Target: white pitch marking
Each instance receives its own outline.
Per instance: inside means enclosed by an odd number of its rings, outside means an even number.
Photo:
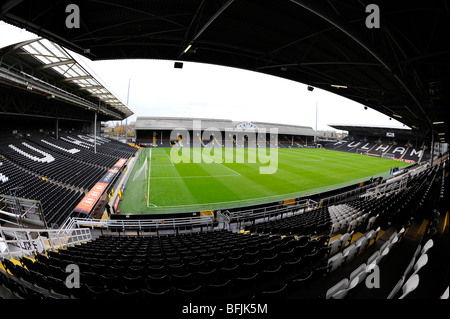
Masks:
[[[229,170],[235,174],[238,174],[235,176],[241,176],[241,174],[235,171],[230,168],[227,167],[219,162],[214,161],[214,158],[211,157],[207,155],[204,156],[206,156],[212,159],[212,162],[216,164],[220,165],[225,168]],[[199,153],[203,156],[203,154],[202,154],[199,152],[195,150],[192,151]],[[216,176],[211,176],[214,177]]]

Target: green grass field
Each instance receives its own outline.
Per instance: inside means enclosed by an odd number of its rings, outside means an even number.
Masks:
[[[235,207],[269,202],[304,196],[364,181],[371,177],[388,176],[391,167],[404,167],[410,164],[388,159],[321,149],[278,149],[278,170],[273,174],[260,174],[260,167],[269,165],[258,162],[248,163],[247,150],[245,150],[245,163],[229,163],[225,160],[221,163],[174,163],[170,156],[171,149],[143,149],[134,167],[119,205],[120,214],[137,214],[187,212]],[[133,181],[137,171],[147,164],[149,170],[146,177],[143,168],[141,174]],[[191,160],[195,154],[202,151],[198,149],[191,149]],[[144,197],[149,193],[148,200]]]

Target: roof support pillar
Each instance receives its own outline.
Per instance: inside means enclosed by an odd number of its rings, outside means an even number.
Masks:
[[[59,139],[59,119],[57,116],[55,119],[55,138],[58,139]]]

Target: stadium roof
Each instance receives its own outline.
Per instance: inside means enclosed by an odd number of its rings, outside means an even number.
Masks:
[[[411,138],[416,134],[413,134],[413,130],[406,128],[395,128],[382,126],[370,125],[371,126],[364,125],[360,125],[348,124],[350,125],[342,124],[327,124],[331,127],[340,130],[346,131],[365,136],[386,136],[386,133],[395,133],[395,137],[407,138]]]
[[[448,57],[449,13],[447,0],[434,0],[415,2],[404,0],[393,1],[287,0],[235,0],[209,1],[199,0],[77,1],[80,11],[80,28],[66,28],[66,7],[70,2],[52,0],[30,1],[10,0],[0,7],[0,19],[45,37],[93,60],[135,58],[143,58],[203,62],[240,68],[277,76],[296,81],[339,94],[377,110],[427,135],[444,133],[448,136],[447,125],[437,124],[448,118]],[[365,23],[369,14],[365,11],[369,3],[379,4],[381,28],[368,28]]]
[[[19,74],[12,75],[1,77],[3,83],[16,86],[20,88],[34,91],[71,104],[91,110],[97,109],[106,116],[118,120],[131,116],[133,112],[127,107],[71,56],[69,52],[59,45],[43,38],[36,38],[5,47],[0,49],[0,54],[2,58],[2,66],[7,67],[9,72],[20,70]],[[24,80],[22,86],[19,77]],[[13,76],[15,80],[10,83]]]
[[[318,136],[317,132],[310,127],[281,124],[258,122],[242,122],[225,119],[192,118],[173,117],[137,117],[135,127],[136,130],[171,130],[178,129],[195,130],[216,129],[222,131],[228,130],[231,131],[239,126],[242,127],[244,132],[248,126],[240,126],[241,124],[250,124],[249,131],[253,131],[253,128],[258,129],[266,129],[266,133],[270,133],[270,129],[277,128],[277,134],[312,136]]]

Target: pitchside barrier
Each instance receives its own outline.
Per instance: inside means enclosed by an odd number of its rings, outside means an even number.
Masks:
[[[213,230],[215,226],[218,226],[213,217],[207,216],[195,216],[197,217],[179,218],[155,219],[119,220],[115,219],[102,219],[104,220],[97,219],[71,218],[70,224],[74,227],[81,227],[106,229],[115,232],[124,232],[128,231],[147,232],[155,232],[159,235],[159,231],[166,230],[172,230],[176,233],[183,228],[186,229],[197,227],[204,231]]]
[[[78,227],[101,228],[114,231],[131,231],[154,232],[158,233],[163,230],[172,230],[177,233],[180,229],[192,229],[195,227],[207,230],[213,230],[221,223],[237,223],[240,229],[242,223],[248,221],[267,221],[274,217],[280,218],[320,207],[318,202],[308,199],[295,202],[290,205],[285,206],[278,204],[261,208],[247,209],[230,213],[228,210],[218,211],[191,217],[139,219],[95,219],[73,218],[67,223],[74,227]],[[227,215],[226,221],[217,217]]]
[[[229,218],[223,224],[229,224],[234,223],[240,230],[243,224],[245,224],[267,221],[273,218],[281,218],[314,209],[320,207],[344,202],[362,196],[370,189],[380,184],[382,180],[381,178],[374,178],[374,179],[351,185],[335,190],[327,191],[304,198],[293,198],[275,202],[244,207],[237,207],[224,210]],[[95,227],[117,231],[143,231],[158,232],[161,230],[172,230],[176,232],[180,230],[198,227],[206,229],[215,229],[218,225],[218,221],[217,214],[219,210],[204,212],[193,212],[166,214],[130,215],[124,214],[119,215],[115,214],[108,219],[104,220],[100,220],[77,218],[76,223],[78,226]]]
[[[127,163],[128,159],[120,159],[114,166],[113,168],[109,169],[107,173],[99,180],[74,209],[74,213],[81,215],[89,216],[96,206],[102,196],[107,197],[103,194],[107,194],[107,191],[111,185],[113,185],[120,173],[123,169],[124,165]]]
[[[288,200],[275,203],[271,205],[260,207],[245,208],[230,212],[227,210],[199,214],[198,216],[187,217],[161,218],[147,216],[148,219],[133,219],[141,217],[134,215],[125,215],[120,219],[105,219],[101,220],[97,219],[73,218],[67,223],[75,227],[101,228],[113,231],[124,232],[129,231],[154,232],[158,233],[163,230],[172,230],[177,234],[179,230],[186,229],[200,228],[203,230],[213,230],[219,226],[219,222],[226,224],[236,223],[238,229],[241,229],[245,223],[253,223],[268,221],[275,218],[280,219],[309,211],[321,207],[321,206],[334,204],[360,196],[366,192],[368,188],[373,187],[376,182],[342,193],[322,199],[320,202],[310,199],[297,199],[293,201]],[[219,220],[218,216],[227,215],[226,222],[222,219]]]
[[[347,200],[364,193],[368,187],[375,185],[370,181],[349,185],[338,190],[332,190],[313,195],[307,198],[293,198],[280,201],[243,207],[237,207],[220,210],[216,210],[212,213],[206,214],[198,212],[135,215],[119,214],[113,214],[109,219],[103,220],[98,220],[83,218],[76,218],[78,226],[95,227],[117,231],[144,231],[157,232],[171,229],[175,231],[197,227],[208,229],[213,229],[218,226],[219,220],[217,216],[218,213],[226,212],[228,222],[222,222],[224,227],[232,223],[240,229],[243,223],[255,223],[269,220],[275,218],[281,218],[314,209],[322,206]]]

